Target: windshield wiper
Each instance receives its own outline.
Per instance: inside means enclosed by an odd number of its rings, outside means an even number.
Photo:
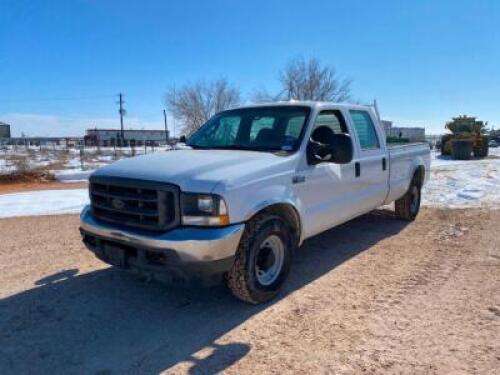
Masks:
[[[192,148],[193,149],[207,149],[207,147],[196,145],[186,144],[186,146],[188,146]]]
[[[213,147],[216,149],[233,150],[247,150],[248,148],[244,146],[240,145],[233,144],[231,145],[224,145]]]

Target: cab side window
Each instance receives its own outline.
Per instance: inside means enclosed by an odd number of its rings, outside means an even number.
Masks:
[[[319,113],[315,121],[314,128],[321,126],[328,126],[336,134],[348,134],[348,130],[342,113],[338,110],[326,110]]]
[[[358,136],[360,144],[362,150],[368,150],[379,149],[380,145],[378,137],[376,131],[375,126],[368,112],[360,110],[350,110],[349,112],[356,132]]]

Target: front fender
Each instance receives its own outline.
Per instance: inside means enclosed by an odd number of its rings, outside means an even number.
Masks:
[[[256,214],[264,209],[273,205],[282,204],[290,206],[295,211],[299,218],[301,231],[299,244],[302,243],[304,236],[304,225],[301,224],[304,222],[304,209],[300,199],[289,187],[283,186],[275,185],[273,186],[267,186],[261,189],[250,191],[239,191],[227,192],[225,197],[229,212],[231,222],[244,222],[249,220]]]

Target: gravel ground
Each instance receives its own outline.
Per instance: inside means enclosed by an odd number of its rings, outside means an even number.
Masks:
[[[0,220],[0,374],[41,374],[196,373],[357,373],[467,373],[498,374],[500,362],[500,211],[423,209],[416,223],[406,225],[386,211],[377,211],[307,241],[297,256],[286,291],[276,300],[264,306],[249,306],[235,300],[221,287],[205,290],[187,290],[142,282],[133,276],[103,265],[84,249],[79,240],[77,215],[15,218]]]

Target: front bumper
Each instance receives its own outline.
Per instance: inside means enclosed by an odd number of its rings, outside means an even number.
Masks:
[[[110,264],[134,271],[143,275],[157,279],[161,281],[189,283],[193,281],[199,281],[204,284],[210,283],[229,270],[233,262],[235,253],[244,229],[244,224],[237,224],[224,227],[205,228],[183,227],[171,230],[165,233],[133,232],[126,228],[101,222],[94,219],[90,211],[90,206],[86,206],[80,216],[80,229],[84,243],[97,257]]]

